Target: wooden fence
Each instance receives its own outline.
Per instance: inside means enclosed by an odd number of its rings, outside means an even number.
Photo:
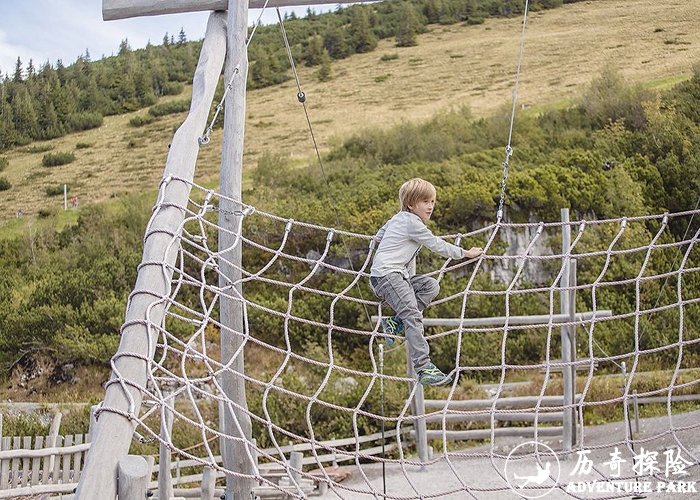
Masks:
[[[280,452],[293,469],[301,470],[305,466],[324,464],[330,464],[332,469],[327,468],[325,474],[319,470],[309,472],[302,474],[294,473],[295,479],[307,495],[322,495],[328,487],[326,476],[335,481],[340,473],[333,470],[332,466],[342,462],[355,460],[357,455],[355,451],[359,446],[359,453],[364,457],[380,456],[397,450],[397,430],[393,429],[382,433],[321,442],[315,445],[309,443],[293,444],[263,450],[263,455],[272,456],[281,461]],[[216,479],[226,477],[223,472],[204,467],[201,462],[194,460],[174,460],[171,465],[173,493],[175,497],[183,497],[208,498],[202,493],[203,489],[213,492],[211,498],[218,498],[224,491],[213,487]],[[260,459],[258,465],[258,470],[264,479],[278,485],[260,484],[254,488],[255,494],[262,498],[282,495],[281,490],[297,491],[289,482],[289,473],[280,462]],[[402,435],[408,435],[412,429],[407,425],[402,431]],[[152,481],[149,486],[153,490],[158,487],[158,481]],[[189,484],[201,484],[202,487],[183,488]],[[216,463],[221,466],[221,456],[215,456]],[[198,469],[202,472],[190,473],[192,469]]]
[[[56,435],[54,436],[18,437],[3,437],[0,441],[0,499],[30,495],[70,493],[76,488],[86,455],[90,445],[88,435],[70,435],[64,436]]]

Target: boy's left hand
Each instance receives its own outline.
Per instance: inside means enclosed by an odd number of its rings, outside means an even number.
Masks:
[[[464,257],[470,259],[475,258],[481,256],[484,252],[483,248],[479,247],[472,247],[472,248],[468,250],[464,250]]]

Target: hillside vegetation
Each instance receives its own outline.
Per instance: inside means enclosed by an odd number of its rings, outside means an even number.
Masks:
[[[322,82],[312,74],[318,69],[299,67],[315,135],[319,139],[328,187],[312,152],[304,117],[297,100],[293,82],[249,92],[244,200],[281,216],[372,234],[395,209],[397,187],[407,178],[421,175],[438,185],[438,206],[433,228],[439,233],[461,233],[492,221],[499,194],[519,36],[519,19],[485,19],[483,24],[428,25],[417,46],[396,48],[396,40],[384,39],[374,51],[333,62],[331,80]],[[692,27],[700,11],[700,1],[671,4],[645,0],[595,0],[533,14],[529,22],[520,101],[513,138],[515,149],[505,203],[511,220],[555,219],[561,207],[570,207],[573,217],[614,217],[693,209],[699,196],[700,155],[694,146],[700,141],[700,72],[692,67],[700,58],[700,37]],[[141,258],[143,234],[172,133],[185,114],[156,111],[178,108],[185,95],[161,97],[151,110],[105,117],[100,127],[6,150],[3,173],[10,187],[0,194],[0,207],[5,215],[0,253],[0,370],[15,390],[38,372],[50,375],[48,388],[75,380],[74,370],[86,367],[105,368],[117,345],[126,302]],[[197,174],[199,183],[217,184],[218,147],[203,148]],[[612,330],[601,333],[600,346],[613,351],[631,349],[629,335]],[[58,187],[65,183],[81,203],[79,209],[59,213]],[[58,167],[41,165],[50,153],[72,153],[76,159]],[[635,310],[634,296],[607,297],[620,310]],[[294,348],[313,350],[320,339],[299,334]],[[519,363],[540,362],[537,345],[512,360]],[[261,287],[250,290],[260,304],[276,301]],[[291,243],[302,251],[316,250],[314,241],[300,239]],[[351,309],[343,312],[352,328],[362,314]],[[686,324],[697,325],[698,310],[687,308]],[[652,362],[663,367],[674,361],[661,352]],[[348,341],[349,364],[367,362],[351,356],[358,346]],[[650,242],[651,227],[629,244]],[[654,345],[663,332],[649,328],[647,340]],[[268,322],[253,335],[275,335]],[[658,260],[656,272],[667,269],[671,262]],[[26,214],[20,220],[13,217],[20,205]],[[673,234],[683,234],[688,227],[672,227]],[[329,198],[337,209],[338,222],[329,207]],[[309,302],[309,312],[324,305]],[[219,128],[211,142],[220,143]],[[485,306],[481,314],[498,313]],[[478,344],[464,347],[479,353]],[[685,286],[697,290],[690,277]]]

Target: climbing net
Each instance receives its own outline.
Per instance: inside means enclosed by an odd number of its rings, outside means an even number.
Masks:
[[[560,496],[578,498],[620,498],[646,488],[678,488],[697,473],[700,451],[694,399],[700,378],[698,369],[700,263],[698,211],[618,219],[529,224],[499,222],[470,233],[445,236],[451,242],[483,245],[487,254],[475,261],[446,261],[419,254],[418,271],[441,280],[441,295],[425,312],[426,335],[434,362],[455,379],[449,387],[422,389],[406,366],[405,345],[399,336],[389,348],[378,319],[389,314],[368,288],[368,272],[375,244],[373,237],[271,215],[183,179],[168,177],[161,184],[186,183],[192,191],[186,204],[174,207],[160,198],[153,215],[175,208],[185,215],[163,254],[176,254],[176,259],[146,260],[142,265],[169,276],[169,290],[155,297],[166,313],[154,318],[148,308],[139,324],[145,326],[154,357],[147,359],[147,383],[141,384],[119,369],[121,360],[139,355],[122,350],[114,357],[112,383],[143,394],[143,410],[130,412],[139,439],[159,442],[190,466],[212,468],[220,476],[252,479],[262,490],[301,498],[326,492],[336,498],[502,498],[506,494],[536,499],[555,489]],[[228,441],[244,446],[243,469],[220,462],[219,446]],[[250,437],[222,432],[218,412],[253,425]],[[240,313],[239,327],[221,322],[220,309],[228,301]],[[222,359],[218,339],[235,339],[239,346],[229,359]],[[246,390],[233,397],[224,380],[234,380]],[[153,298],[154,291],[135,289],[129,303],[145,294]],[[163,231],[148,225],[145,242]],[[237,248],[242,255],[242,265],[230,257]],[[570,341],[572,355],[567,357],[561,347]],[[301,462],[291,461],[292,452],[304,454]],[[562,252],[562,234],[572,233]],[[168,417],[175,420],[172,430],[163,426]],[[120,411],[103,405],[99,412]],[[231,246],[216,246],[225,239]]]

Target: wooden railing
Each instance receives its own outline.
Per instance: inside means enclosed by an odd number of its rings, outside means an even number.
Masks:
[[[0,441],[0,499],[32,495],[70,493],[75,489],[83,466],[86,454],[90,446],[88,435],[80,435],[23,437],[3,437]]]

